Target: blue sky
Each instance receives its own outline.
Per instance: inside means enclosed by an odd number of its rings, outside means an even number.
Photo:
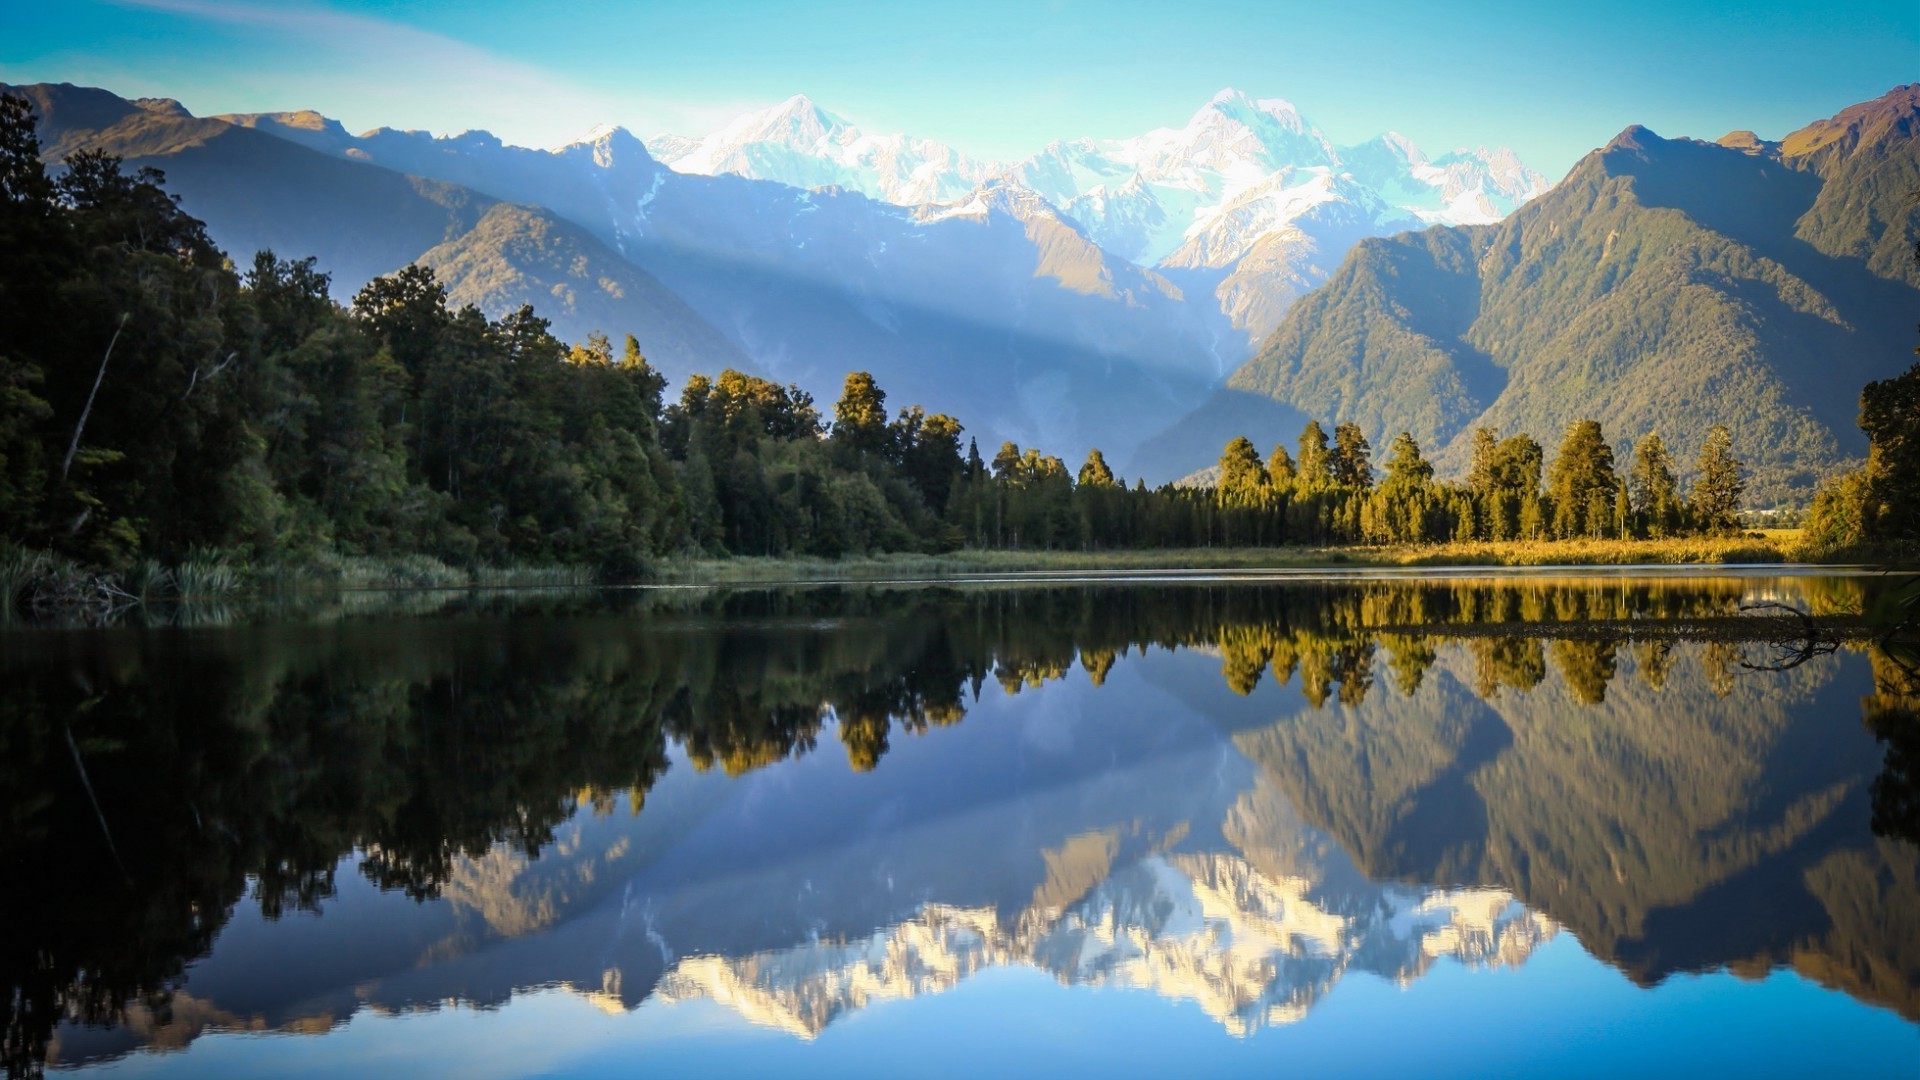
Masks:
[[[1021,158],[1052,138],[1121,137],[1180,123],[1221,87],[1291,100],[1338,143],[1397,129],[1433,154],[1458,146],[1506,144],[1551,177],[1632,122],[1665,134],[1713,137],[1744,127],[1771,138],[1920,76],[1920,1],[1822,2],[1439,3],[1432,0],[1323,0],[1313,3],[968,0],[938,4],[722,2],[538,4],[527,0],[350,0],[250,3],[239,0],[62,0],[19,6],[0,45],[0,81],[72,81],[135,95],[176,96],[197,114],[314,107],[356,130],[382,125],[449,132],[482,127],[521,145],[557,145],[600,123],[621,123],[644,137],[662,130],[699,134],[743,111],[801,92],[868,129],[936,138],[977,157]]]

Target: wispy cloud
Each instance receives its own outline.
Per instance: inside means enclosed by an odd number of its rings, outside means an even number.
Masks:
[[[222,80],[228,86],[271,87],[246,93],[255,103],[241,108],[310,107],[339,116],[349,127],[383,125],[427,128],[442,133],[483,126],[508,141],[531,145],[554,145],[604,121],[625,124],[642,133],[706,118],[712,110],[664,102],[624,102],[586,83],[442,34],[391,20],[310,3],[245,4],[236,0],[109,0],[115,5],[195,21],[254,46],[258,51],[227,54],[239,77]]]

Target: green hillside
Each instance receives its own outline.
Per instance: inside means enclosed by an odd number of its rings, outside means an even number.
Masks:
[[[1280,425],[1300,415],[1357,423],[1377,440],[1405,430],[1434,452],[1443,474],[1465,472],[1471,431],[1480,424],[1534,435],[1550,446],[1574,419],[1596,418],[1616,442],[1659,431],[1682,462],[1692,461],[1714,422],[1734,430],[1737,455],[1751,466],[1750,504],[1801,498],[1817,478],[1865,451],[1853,422],[1860,388],[1909,364],[1920,274],[1911,261],[1920,209],[1906,194],[1920,188],[1920,85],[1903,87],[1773,144],[1732,136],[1719,144],[1665,139],[1635,126],[1580,162],[1556,188],[1496,225],[1433,229],[1360,243],[1327,284],[1298,303],[1256,356],[1233,375],[1220,395],[1149,444],[1133,471],[1179,473],[1209,463],[1225,440],[1242,432],[1263,446],[1298,434]],[[1272,431],[1235,428],[1249,397],[1274,402]]]

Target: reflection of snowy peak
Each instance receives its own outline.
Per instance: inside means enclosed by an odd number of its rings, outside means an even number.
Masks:
[[[776,106],[748,114],[702,138],[658,135],[647,143],[657,158],[680,172],[707,175],[727,173],[803,187],[839,186],[903,206],[957,199],[988,175],[989,169],[939,143],[900,135],[869,135],[800,95]]]
[[[846,942],[818,942],[733,960],[715,956],[695,956],[682,961],[663,978],[654,994],[664,1003],[702,998],[728,1005],[750,1021],[811,1039],[842,1014],[878,1001],[903,999],[950,989],[965,977],[985,967],[1013,960],[991,908],[967,909],[930,903],[914,918],[865,938]]]
[[[1155,854],[1116,871],[1063,911],[1032,907],[1005,929],[991,908],[965,909],[929,903],[910,919],[855,941],[815,942],[735,959],[713,956],[688,957],[667,973],[656,991],[664,1002],[704,998],[729,1006],[751,1021],[812,1038],[839,1016],[870,1003],[942,992],[985,967],[1022,963],[1049,972],[1066,984],[1145,989],[1171,999],[1193,1001],[1234,1035],[1299,1019],[1350,970],[1367,971],[1405,985],[1447,956],[1473,966],[1519,965],[1557,931],[1552,920],[1528,910],[1503,890],[1432,890],[1385,884],[1329,897],[1305,877],[1272,877],[1238,856]]]

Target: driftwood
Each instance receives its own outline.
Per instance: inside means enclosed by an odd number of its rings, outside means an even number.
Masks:
[[[1770,635],[1766,640],[1780,654],[1773,662],[1756,664],[1741,660],[1739,665],[1750,670],[1765,671],[1780,671],[1799,666],[1816,656],[1834,653],[1840,648],[1839,636],[1821,630],[1810,613],[1788,604],[1772,601],[1764,601],[1739,605],[1742,612],[1764,610],[1783,611],[1797,618],[1800,632]]]

